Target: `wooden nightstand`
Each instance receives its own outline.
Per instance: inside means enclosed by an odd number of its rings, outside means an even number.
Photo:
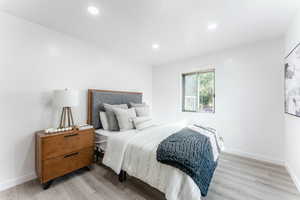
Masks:
[[[43,131],[36,132],[36,169],[38,177],[40,181],[43,185],[44,189],[48,189],[55,178],[59,177],[76,170],[90,165],[93,163],[94,147],[94,137],[95,139],[94,129],[89,129],[85,130],[72,130],[63,132],[48,134]]]

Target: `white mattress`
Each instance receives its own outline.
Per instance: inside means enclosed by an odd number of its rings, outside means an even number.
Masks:
[[[104,164],[112,169],[119,175],[121,169],[125,170],[128,174],[141,180],[164,193],[167,200],[190,200],[194,199],[201,200],[201,194],[199,189],[192,179],[187,175],[178,169],[170,166],[159,163],[156,159],[156,153],[157,147],[161,141],[170,135],[182,129],[184,127],[176,124],[174,125],[159,126],[139,131],[127,132],[123,134],[116,134],[108,138],[107,149],[104,156],[103,163]]]
[[[99,146],[102,151],[106,151],[107,145],[107,141],[110,136],[116,136],[128,133],[134,133],[137,131],[135,130],[130,130],[119,132],[121,131],[111,131],[102,129],[98,129],[95,131],[96,135],[96,141],[95,141],[97,146]]]
[[[121,169],[126,171],[130,175],[135,177],[141,180],[164,193],[167,200],[201,200],[201,193],[198,187],[192,179],[192,178],[180,170],[176,168],[158,162],[156,158],[156,151],[158,146],[165,138],[182,129],[184,126],[180,124],[169,124],[149,128],[141,131],[133,130],[122,132],[116,132],[108,134],[107,147],[106,151],[104,155],[103,164],[104,164],[112,169],[118,174],[120,173]],[[216,159],[218,156],[218,150],[213,151],[216,155]],[[215,143],[214,136],[209,138]],[[213,149],[217,149],[217,145],[213,145]]]
[[[130,130],[119,132],[121,131],[111,131],[102,129],[98,129],[94,132],[99,136],[104,136],[108,137],[112,135],[121,134],[127,132],[134,132],[137,130]]]

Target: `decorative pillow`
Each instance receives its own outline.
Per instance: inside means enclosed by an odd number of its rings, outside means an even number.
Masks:
[[[109,130],[108,121],[107,117],[106,112],[100,111],[99,114],[101,123],[104,130]]]
[[[151,118],[149,117],[137,117],[133,119],[133,121],[134,125],[137,130],[141,130],[149,127],[154,126],[154,124]]]
[[[118,121],[119,127],[121,132],[122,131],[123,131],[135,128],[134,127],[133,124],[133,118],[136,118],[136,113],[134,108],[127,109],[115,108],[113,110],[115,114]]]
[[[130,107],[142,107],[147,106],[146,103],[137,104],[137,103],[130,102],[130,104],[129,102]]]
[[[148,106],[144,106],[142,107],[135,107],[135,110],[138,117],[150,117],[150,107]]]
[[[127,104],[112,105],[108,104],[103,104],[106,112],[108,124],[108,130],[113,131],[119,131],[119,127],[117,119],[115,114],[113,110],[115,108],[128,109],[128,108]]]

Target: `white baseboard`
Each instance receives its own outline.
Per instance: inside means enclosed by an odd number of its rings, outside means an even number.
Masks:
[[[257,160],[278,165],[285,166],[285,162],[282,160],[278,160],[270,158],[265,156],[259,155],[254,154],[240,151],[235,149],[225,148],[224,152],[227,153],[237,155],[239,156],[248,158]]]
[[[12,179],[10,179],[0,183],[0,191],[2,191],[18,185],[31,180],[35,179],[37,177],[35,173],[34,172],[23,176]]]
[[[287,163],[286,164],[286,168],[291,177],[297,188],[300,193],[300,179],[299,179],[294,171],[291,166]]]

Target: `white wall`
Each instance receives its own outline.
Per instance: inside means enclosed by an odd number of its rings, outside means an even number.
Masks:
[[[197,122],[217,128],[225,140],[225,144],[228,151],[264,160],[280,163],[284,162],[283,143],[283,75],[283,40],[279,39],[274,41],[260,42],[247,46],[224,50],[224,51],[210,55],[195,58],[162,66],[158,66],[153,69],[153,105],[155,117],[160,121],[173,121],[186,119],[192,122]],[[185,72],[190,72],[210,68],[216,68],[216,114],[186,113],[181,112],[181,74]]]
[[[285,115],[285,142],[286,140],[285,150],[286,164],[294,180],[298,187],[299,192],[300,190],[300,118],[286,114]],[[290,26],[286,38],[286,42],[285,55],[287,55],[300,41],[300,11],[299,13],[295,18]]]
[[[151,104],[152,96],[152,72],[151,67],[127,63],[102,51],[91,45],[89,45],[76,39],[4,13],[0,13],[0,118],[1,127],[0,142],[0,190],[34,177],[34,150],[35,146],[34,135],[35,131],[49,127],[56,126],[59,113],[53,110],[51,104],[51,98],[53,89],[62,89],[67,87],[77,89],[81,91],[81,104],[74,112],[75,117],[77,122],[86,122],[86,93],[88,88],[117,90],[140,91],[144,92],[144,100]]]

